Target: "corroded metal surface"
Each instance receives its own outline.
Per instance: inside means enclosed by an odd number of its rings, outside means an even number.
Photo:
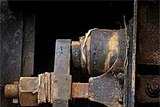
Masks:
[[[73,66],[77,68],[81,68],[81,50],[80,45],[81,45],[79,41],[72,41],[72,60]]]
[[[17,98],[18,96],[18,84],[7,84],[5,87],[5,91],[4,92],[6,97],[9,98]]]
[[[138,23],[137,21],[138,27],[137,37],[138,43],[138,49],[137,54],[138,58],[138,63],[143,64],[156,65],[160,65],[160,25],[159,21],[160,17],[159,12],[160,14],[160,7],[159,2],[139,2],[138,13]]]
[[[19,84],[19,87],[17,87],[16,91],[14,91],[13,95],[18,94],[16,98],[18,99],[17,102],[19,102],[21,106],[36,106],[39,104],[49,102],[49,103],[53,103],[53,106],[59,106],[61,107],[65,105],[66,107],[69,99],[74,98],[72,99],[79,98],[83,98],[88,99],[92,101],[98,102],[102,104],[106,105],[109,107],[121,107],[122,99],[122,97],[121,86],[120,86],[118,78],[113,76],[112,74],[106,75],[99,77],[90,78],[90,79],[89,83],[75,83],[73,82],[69,91],[68,89],[64,90],[64,88],[59,86],[57,86],[57,82],[58,82],[60,78],[57,79],[54,73],[49,73],[45,72],[44,74],[39,74],[42,76],[36,77],[21,77]],[[63,84],[67,84],[65,85],[70,86],[66,83],[67,79],[65,75],[62,79],[61,84],[61,85],[66,86]],[[12,88],[13,83],[12,85],[5,86],[11,88]],[[58,92],[62,92],[60,96],[58,93]],[[9,96],[13,98],[15,97],[13,96]],[[70,91],[71,93],[72,94],[68,94]],[[5,91],[9,91],[11,90],[7,90]],[[50,82],[53,81],[54,83]],[[65,92],[67,93],[63,93],[64,92]]]
[[[122,107],[122,103],[123,101],[122,96],[123,98],[122,88],[120,83],[117,77],[116,77],[112,74],[110,73],[108,74],[96,77],[91,77],[89,80],[89,100],[93,101],[98,102],[107,106],[108,107]]]
[[[50,83],[51,79],[51,74],[47,72],[46,72],[42,74],[40,74],[38,75],[40,83],[39,82],[38,96],[38,104],[42,103],[46,103],[47,101],[50,102],[51,102],[51,81]]]
[[[49,102],[55,107],[68,107],[68,101],[72,98],[85,98],[105,105],[109,107],[122,107],[123,99],[122,100],[123,94],[124,70],[126,66],[127,47],[127,34],[126,29],[114,30],[98,29],[94,29],[96,30],[91,31],[90,35],[86,38],[87,37],[81,37],[79,42],[72,42],[72,45],[70,39],[59,39],[56,41],[55,58],[54,68],[54,72],[41,74],[37,77],[24,77],[20,78],[19,87],[19,101],[21,106],[34,106],[38,104]],[[98,76],[89,78],[89,83],[72,83],[72,78],[70,74],[70,67],[71,53],[72,51],[72,59],[75,67],[81,67],[83,71],[87,70],[91,76]],[[30,99],[25,99],[30,96]],[[71,51],[71,45],[73,50]],[[83,48],[84,45],[84,50]]]
[[[86,72],[87,71],[89,75],[93,76],[97,76],[102,74],[108,72],[111,67],[115,64],[117,65],[111,70],[118,73],[121,72],[123,72],[124,68],[124,64],[126,59],[127,53],[126,55],[127,45],[127,37],[125,29],[116,30],[98,29],[92,29],[87,32],[91,32],[87,35],[82,37],[80,37],[80,42],[73,42],[72,49],[72,61],[74,66],[78,68],[80,68],[80,65],[78,64],[81,64],[81,68],[83,72]]]
[[[21,77],[19,83],[19,90],[22,92],[34,92],[35,91],[36,92],[39,87],[39,79],[36,77]]]
[[[87,83],[72,83],[72,98],[88,98],[89,97],[88,93],[89,89],[88,91],[89,87],[89,84]]]
[[[160,95],[160,82],[159,78],[153,78],[152,80],[147,82],[146,89],[147,90],[145,90],[147,95],[153,98],[159,97]]]
[[[92,101],[98,102],[107,106],[108,107],[122,107],[123,105],[123,95],[124,75],[124,71],[127,67],[126,63],[127,59],[128,40],[127,33],[127,29],[113,30],[99,29],[92,32],[91,33],[91,56],[90,60],[91,64],[90,66],[92,75],[101,75],[96,77],[91,77],[89,80],[89,99]],[[103,42],[98,42],[98,41],[102,41]]]
[[[135,83],[136,71],[136,36],[137,28],[136,30],[137,26],[136,24],[137,18],[137,1],[134,1],[134,18],[129,21],[129,25],[127,29],[128,29],[127,34],[128,32],[129,40],[128,56],[128,64],[127,68],[125,72],[124,83],[124,90],[125,94],[124,92],[123,105],[125,107],[135,107],[135,85],[136,81]]]
[[[20,95],[19,102],[21,106],[38,106],[38,104],[37,101],[38,103],[37,98],[37,92],[36,94],[28,93],[20,93]]]
[[[70,61],[71,57],[70,53],[71,54],[70,50],[71,44],[71,40],[69,39],[59,39],[57,40],[56,41],[55,58],[54,67],[54,71],[52,75],[51,76],[52,80],[51,81],[51,90],[53,90],[52,94],[51,95],[52,98],[50,99],[54,99],[52,106],[55,107],[68,107],[68,101],[71,97],[71,83],[70,66]]]
[[[116,60],[117,60],[119,52],[119,44],[118,39],[119,41],[118,31],[104,30],[96,30],[91,32],[91,47],[90,64],[91,62],[90,67],[91,68],[90,71],[91,75],[98,75],[102,74],[106,72],[108,72],[109,68],[113,65]]]
[[[138,75],[137,77],[138,81],[137,96],[138,101],[142,103],[154,103],[158,102],[156,103],[160,102],[160,76],[158,75]]]
[[[36,106],[38,105],[37,96],[39,85],[39,81],[38,77],[21,77],[19,83],[19,102],[21,106]]]
[[[23,19],[24,17],[23,22],[24,26],[23,27],[23,42],[22,47],[23,45],[22,50],[22,67],[21,67],[22,69],[21,76],[30,76],[34,74],[34,59],[35,43],[35,15],[33,14],[24,14]]]

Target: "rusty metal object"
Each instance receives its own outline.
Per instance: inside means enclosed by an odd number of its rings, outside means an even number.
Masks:
[[[9,98],[18,98],[18,84],[7,84],[5,87],[5,91],[4,92],[6,97]]]
[[[53,85],[55,84],[51,84],[50,81],[53,80],[50,76],[54,76],[53,73],[44,72],[46,73],[42,74],[38,74],[41,75],[39,78],[40,81],[38,81],[38,77],[21,77],[20,81],[21,81],[20,83],[15,85],[16,84],[9,84],[5,86],[5,96],[8,98],[13,98],[13,103],[17,103],[19,102],[21,106],[37,106],[38,104],[45,103],[47,102],[52,103],[57,99],[54,99],[60,96],[55,96],[56,94],[55,92],[58,88],[54,86]],[[88,98],[88,85],[89,87],[88,83],[72,83],[71,92],[71,97],[69,98]],[[54,94],[54,97],[50,96]],[[56,82],[57,80],[53,81]],[[50,87],[53,86],[53,88]],[[21,87],[18,87],[19,86]],[[50,90],[51,89],[53,90]],[[51,91],[48,91],[49,90]]]
[[[99,75],[104,73],[107,72],[108,72],[109,68],[115,63],[118,58],[119,50],[119,44],[118,39],[119,41],[118,31],[101,30],[95,30],[97,31],[92,31],[91,34],[91,53],[90,60],[91,66],[90,64],[91,71],[90,69],[91,74],[95,75]]]
[[[5,88],[5,94],[6,98],[8,96],[9,98],[13,98],[13,103],[18,103],[22,106],[37,106],[38,104],[37,95],[38,97],[38,89],[39,81],[38,77],[21,77],[19,83],[15,82],[17,83],[6,85]]]
[[[123,93],[122,93],[123,91],[122,86],[119,81],[117,77],[113,76],[114,75],[110,73],[108,74],[96,77],[91,77],[89,80],[89,100],[93,101],[98,102],[107,106],[108,107],[121,107],[123,106],[122,102],[123,104]]]
[[[54,73],[45,73],[40,75],[38,80],[38,77],[21,77],[19,85],[21,87],[17,87],[18,93],[19,93],[17,99],[15,100],[19,99],[18,103],[19,102],[21,106],[36,106],[39,104],[48,102],[54,104],[54,106],[57,106],[58,101],[59,102],[58,106],[66,105],[66,104],[69,99],[68,100],[58,99],[57,101],[57,98],[63,97],[65,98],[66,97],[63,92],[61,95],[60,97],[57,93],[57,92],[62,90],[63,91],[63,88],[61,89],[58,88],[56,84],[51,83],[49,82],[53,80],[53,82],[57,83],[60,80],[56,80]],[[67,92],[71,92],[71,96],[69,97],[70,99],[73,98],[73,99],[78,98],[83,98],[98,102],[108,106],[109,107],[122,107],[118,104],[122,103],[122,98],[120,97],[122,93],[121,94],[121,89],[118,84],[119,84],[118,81],[114,81],[112,80],[117,80],[117,78],[112,76],[112,74],[110,75],[108,75],[107,78],[90,78],[90,82],[88,83],[72,83],[70,90],[65,91]],[[50,84],[50,89],[49,93],[47,88],[49,85]],[[44,78],[47,77],[46,74],[48,75],[50,74],[50,77],[52,78]],[[13,87],[10,85],[6,87]],[[66,81],[66,79],[64,78],[62,79]],[[45,81],[49,79],[51,80],[49,81]],[[50,96],[51,100],[50,98],[46,96]],[[112,90],[111,92],[111,88],[113,88]],[[8,90],[7,90],[5,91],[10,91]]]
[[[119,72],[123,72],[124,68],[124,65],[127,54],[126,55],[127,45],[127,37],[125,29],[116,30],[98,29],[93,29],[88,31],[91,33],[88,33],[88,35],[81,37],[80,38],[80,42],[76,41],[78,42],[74,41],[72,44],[72,61],[74,66],[78,68],[80,68],[80,63],[83,72],[87,71],[89,75],[93,76],[97,76],[102,74],[108,72],[111,67],[116,63],[116,65],[112,71],[119,73]]]
[[[160,102],[160,76],[158,75],[138,75],[137,77],[138,81],[139,85],[138,83],[137,90],[138,88],[137,93],[137,98],[139,102],[144,103],[156,103]]]
[[[159,38],[160,33],[160,29],[159,20],[160,16],[159,15],[160,11],[160,7],[159,2],[141,2],[139,3],[138,12],[138,18],[137,25],[138,23],[137,41],[138,47],[137,59],[139,64],[157,65],[160,65],[160,36]]]
[[[55,58],[54,67],[54,72],[41,74],[37,77],[21,77],[19,83],[19,101],[21,106],[35,106],[39,104],[48,102],[52,103],[52,106],[57,107],[68,107],[68,101],[72,98],[88,98],[89,100],[101,103],[109,107],[122,107],[123,100],[122,99],[122,95],[124,76],[124,69],[126,68],[127,52],[127,33],[126,29],[114,30],[99,29],[89,30],[89,34],[84,37],[80,37],[80,42],[76,41],[72,42],[72,44],[70,39],[60,39],[56,40]],[[70,66],[71,54],[72,52],[72,57],[73,65],[78,68],[81,67],[83,71],[87,71],[89,75],[94,76],[98,76],[89,78],[89,83],[72,83],[72,78],[70,74]],[[71,45],[73,50],[71,51]]]
[[[136,91],[135,89],[136,77],[135,79],[136,75],[136,58],[137,42],[137,12],[138,0],[134,0],[134,12],[133,19],[130,20],[129,23],[127,30],[128,30],[127,33],[128,33],[129,41],[128,56],[127,54],[128,58],[127,57],[128,61],[128,65],[126,70],[125,68],[124,84],[123,88],[124,86],[123,92],[124,90],[123,102],[123,106],[126,107],[135,107],[135,94],[136,96],[135,91]]]
[[[57,107],[68,107],[68,101],[71,97],[71,85],[72,79],[70,73],[70,60],[71,54],[70,50],[71,46],[71,40],[69,39],[60,39],[56,40],[55,59],[54,66],[54,71],[52,75],[51,73],[51,79],[52,77],[51,84],[51,90],[53,90],[53,92],[51,92],[51,97],[53,97],[54,101],[52,102],[52,106]]]
[[[146,91],[147,95],[151,97],[155,98],[160,96],[160,82],[159,78],[153,78],[152,80],[147,82]]]
[[[77,68],[81,68],[81,49],[80,45],[81,45],[79,41],[72,41],[72,45],[71,43],[72,47],[71,46],[72,50],[72,60],[73,66]]]
[[[21,77],[19,83],[19,102],[21,106],[37,106],[38,104],[37,97],[39,85],[39,78],[37,77]]]
[[[126,63],[127,59],[128,40],[127,29],[125,28],[126,29],[115,30],[97,29],[91,32],[91,41],[90,64],[91,62],[90,69],[91,75],[99,75],[101,76],[93,77],[89,78],[89,100],[93,101],[98,102],[107,106],[108,107],[122,107],[123,105],[123,97],[124,77],[125,73],[124,71],[127,67]]]
[[[87,83],[72,83],[72,98],[87,98],[90,96],[88,95],[89,89],[89,84]]]
[[[21,107],[22,106],[38,106],[37,99],[37,92],[36,94],[28,93],[20,93],[20,99],[19,99]]]
[[[51,74],[47,72],[46,72],[42,74],[40,74],[38,75],[40,83],[39,82],[40,86],[39,84],[38,95],[38,104],[42,103],[46,103],[47,101],[50,102],[51,102]]]
[[[54,106],[57,106],[56,104],[60,101],[60,105],[58,103],[58,107],[59,106],[66,105],[66,104],[69,99],[68,100],[58,99],[58,100],[56,99],[61,97],[65,98],[68,98],[63,92],[60,97],[58,93],[57,95],[57,92],[62,90],[64,92],[63,86],[62,89],[58,88],[56,83],[59,81],[55,76],[54,73],[43,73],[45,74],[40,74],[39,78],[37,77],[21,77],[19,84],[19,87],[17,87],[17,90],[19,90],[19,99],[18,97],[21,106],[36,106],[41,103],[46,103],[46,101],[50,102],[50,103],[54,103]],[[73,98],[73,99],[78,98],[83,98],[98,102],[108,106],[109,107],[121,107],[122,100],[122,96],[121,87],[117,78],[118,77],[114,77],[112,74],[108,74],[100,77],[91,77],[89,83],[72,83],[70,90],[66,90],[66,92],[71,92],[71,96],[69,97],[70,99]],[[51,89],[48,93],[48,87],[50,83],[50,89]],[[67,80],[65,78],[61,78],[65,81]],[[49,82],[53,80],[54,84]],[[6,87],[13,87],[10,85]],[[50,101],[49,101],[49,97],[46,96],[50,96]],[[108,78],[104,78],[104,76],[106,77]],[[66,86],[63,84],[62,84],[62,85]],[[47,74],[48,76],[45,75]],[[47,80],[50,79],[49,81]]]

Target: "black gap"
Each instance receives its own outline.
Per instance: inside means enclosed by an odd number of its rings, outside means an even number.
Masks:
[[[137,74],[146,75],[159,75],[160,73],[160,66],[156,65],[149,65],[141,64],[137,64]]]

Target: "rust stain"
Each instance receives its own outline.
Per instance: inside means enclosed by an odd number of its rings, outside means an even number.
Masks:
[[[72,98],[88,98],[88,90],[89,84],[87,83],[72,83]]]
[[[81,45],[79,41],[72,41],[72,46],[80,46]]]
[[[104,70],[106,71],[113,65],[109,65],[111,64],[109,63],[111,59],[111,57],[114,57],[112,56],[116,54],[117,56],[119,52],[119,42],[118,38],[119,40],[118,33],[119,32],[113,32],[108,44],[107,43],[108,47],[107,45],[108,50],[107,48],[108,52],[108,55],[107,53],[106,58]],[[117,57],[118,59],[118,56]]]
[[[18,84],[7,84],[5,87],[5,92],[4,90],[5,96],[5,97],[10,98],[17,98],[18,96]]]
[[[86,63],[87,67],[88,73],[91,74],[90,67],[90,51],[91,41],[91,37],[90,35],[87,39],[86,46],[86,51],[87,49],[86,53],[87,52],[86,58],[87,56],[86,60],[87,58],[87,65]]]
[[[21,106],[37,106],[38,104],[37,98],[38,94],[38,91],[37,91],[39,87],[39,81],[38,77],[21,77],[19,83],[19,101]]]
[[[19,101],[21,106],[38,106],[37,97],[37,92],[36,94],[28,93],[20,92],[19,96],[20,94]]]

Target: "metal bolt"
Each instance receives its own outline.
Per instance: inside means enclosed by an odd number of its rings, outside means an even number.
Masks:
[[[16,84],[7,84],[5,87],[4,91],[5,95],[5,97],[12,98],[17,98],[18,96],[18,85]]]
[[[154,97],[159,97],[160,95],[160,84],[158,78],[154,78],[152,81],[148,82],[147,81],[146,88],[146,92],[148,96],[152,97],[156,98]]]

